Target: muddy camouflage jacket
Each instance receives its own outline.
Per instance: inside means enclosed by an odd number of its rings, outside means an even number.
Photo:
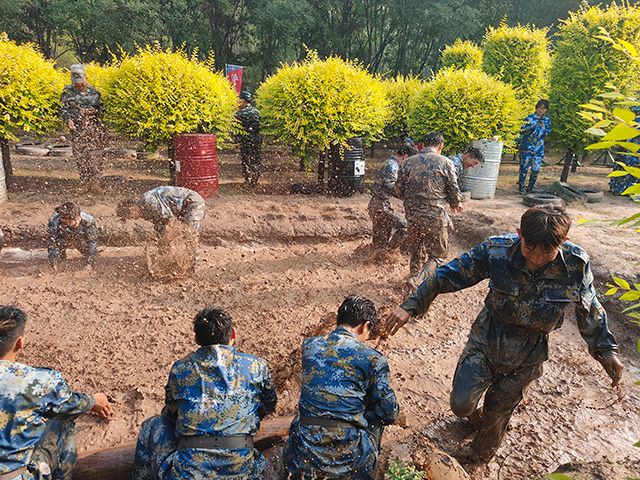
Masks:
[[[573,305],[579,330],[593,356],[604,355],[617,351],[617,345],[608,327],[607,316],[596,295],[588,255],[582,248],[570,242],[564,242],[558,255],[554,261],[531,273],[526,269],[518,236],[513,234],[492,237],[451,262],[438,268],[434,274],[419,286],[416,292],[407,298],[401,307],[413,316],[424,313],[438,294],[456,291],[472,286],[485,279],[489,278],[489,291],[485,301],[486,316],[480,315],[476,321],[488,321],[490,325],[474,325],[473,331],[484,331],[488,337],[481,342],[486,346],[488,355],[494,362],[506,366],[525,366],[542,362],[548,358],[548,333],[562,326],[566,310]]]
[[[260,113],[258,109],[251,105],[247,105],[247,106],[241,109],[236,113],[236,117],[240,122],[243,128],[247,134],[258,134],[260,131]]]
[[[95,399],[87,394],[73,392],[63,378],[60,372],[43,368],[37,368],[16,362],[0,360],[0,475],[20,469],[28,464],[32,450],[44,434],[47,419],[71,420],[88,411],[94,406]]]
[[[391,196],[393,196],[398,178],[400,167],[397,157],[395,155],[385,161],[381,167],[377,171],[371,191],[372,197],[380,202],[388,201]]]
[[[405,210],[407,217],[419,217],[425,214],[430,214],[434,209],[441,210],[448,204],[452,207],[458,206],[460,202],[460,193],[456,173],[452,162],[447,157],[437,154],[434,149],[429,148],[406,159],[400,172],[396,188],[400,198],[403,198]]]
[[[204,217],[205,213],[205,201],[201,195],[194,191],[186,188],[173,186],[163,186],[152,189],[143,194],[138,203],[142,208],[142,217],[146,220],[154,224],[156,231],[162,232],[164,228],[172,219],[176,219],[191,226],[197,230],[200,228],[200,223]]]
[[[97,253],[97,241],[99,234],[94,217],[85,212],[81,212],[81,221],[79,227],[74,229],[61,224],[60,216],[57,212],[48,220],[48,253],[50,262],[59,260],[62,252],[68,248],[79,248],[86,257],[90,260],[96,257]]]
[[[99,118],[102,107],[101,94],[94,88],[89,86],[83,91],[77,89],[72,85],[67,85],[64,89],[61,98],[61,115],[65,123],[72,119],[78,128],[89,118]],[[95,117],[93,115],[85,116],[89,109],[95,110]]]
[[[378,446],[369,432],[395,422],[399,409],[395,394],[390,385],[388,362],[382,354],[361,342],[346,328],[339,327],[327,337],[315,337],[304,340],[302,357],[302,382],[299,409],[299,415],[342,420],[352,424],[354,428],[326,428],[315,425],[300,424],[296,418],[291,427],[286,456],[290,473],[306,473],[305,478],[314,473],[324,472],[334,478],[370,478],[378,453]]]
[[[545,115],[540,118],[534,113],[526,117],[524,124],[521,128],[520,149],[524,154],[536,157],[544,157],[545,149],[544,150],[545,139],[551,132],[551,122],[549,116]],[[542,119],[542,124],[539,123]]]
[[[240,434],[256,435],[263,417],[274,411],[276,404],[276,394],[266,362],[259,358],[238,351],[231,346],[215,345],[202,348],[173,364],[165,390],[165,407],[162,414],[175,422],[176,436],[224,436]],[[265,466],[265,459],[259,451],[252,449],[220,449],[214,450],[185,449],[177,451],[173,459],[173,472],[180,478],[210,478],[206,475],[215,475],[215,479],[227,477],[252,479],[260,478],[259,473]]]

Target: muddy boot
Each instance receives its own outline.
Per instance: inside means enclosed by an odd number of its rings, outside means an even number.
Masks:
[[[477,432],[481,428],[482,424],[482,408],[477,408],[472,414],[465,418],[467,419],[473,430]]]

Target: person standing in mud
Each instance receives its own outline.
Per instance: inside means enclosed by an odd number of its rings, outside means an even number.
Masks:
[[[441,133],[431,132],[424,138],[424,147],[421,152],[406,159],[401,169],[396,188],[398,197],[403,199],[408,228],[406,244],[410,252],[410,277],[409,284],[413,287],[419,285],[437,266],[442,264],[448,252],[448,229],[451,221],[445,208],[448,204],[453,212],[458,213],[462,211],[460,192],[454,166],[451,160],[441,154],[444,144],[444,139]]]
[[[245,133],[240,134],[236,137],[240,147],[241,159],[245,184],[249,187],[254,187],[257,183],[259,179],[261,171],[261,153],[262,137],[260,134],[260,111],[251,104],[252,97],[249,91],[242,91],[240,94],[240,108],[236,114],[236,117]]]
[[[384,426],[393,424],[398,417],[399,409],[395,394],[390,385],[388,361],[381,353],[363,343],[375,329],[378,318],[373,302],[363,297],[352,295],[347,297],[338,309],[336,329],[327,336],[312,337],[304,341],[302,355],[302,381],[298,415],[291,424],[289,437],[282,454],[289,480],[334,479],[368,480],[372,478],[380,450],[381,440]]]
[[[549,104],[548,100],[540,99],[536,105],[535,112],[527,116],[521,129],[519,178],[518,185],[520,193],[532,192],[535,186],[541,167],[545,152],[545,139],[551,132],[551,122],[548,114]],[[528,184],[525,190],[525,183],[527,174],[530,169],[530,176]]]
[[[372,242],[375,249],[392,249],[400,246],[406,234],[407,224],[403,217],[395,212],[389,200],[394,193],[401,165],[412,152],[411,146],[404,144],[397,149],[396,154],[384,162],[377,172],[371,191],[371,199],[368,206],[368,210],[372,223]]]
[[[475,320],[455,372],[450,400],[451,409],[457,416],[469,419],[478,431],[468,450],[461,452],[460,459],[469,463],[490,461],[505,436],[513,411],[521,401],[526,387],[542,375],[544,362],[548,359],[548,334],[562,325],[566,309],[573,305],[579,330],[588,347],[589,352],[603,367],[612,380],[612,387],[618,387],[624,368],[617,355],[618,347],[608,327],[607,316],[596,295],[588,254],[579,246],[566,240],[572,221],[564,209],[553,207],[532,207],[523,214],[517,233],[491,237],[458,258],[436,269],[388,318],[384,334],[394,335],[412,317],[417,317],[425,313],[438,294],[463,290],[489,278],[489,288],[484,307]],[[478,405],[484,394],[484,406]]]
[[[97,242],[99,234],[94,217],[83,211],[73,202],[67,202],[55,208],[55,214],[48,220],[48,254],[49,262],[53,270],[57,271],[60,260],[66,260],[66,253],[68,248],[76,248],[83,256],[88,267],[92,266],[97,256]]]
[[[102,107],[101,95],[96,89],[89,85],[83,65],[77,64],[70,67],[72,84],[65,87],[61,96],[61,115],[64,122],[70,131],[74,157],[76,161],[81,184],[97,186],[101,175],[104,151],[107,141],[107,133],[100,119]]]

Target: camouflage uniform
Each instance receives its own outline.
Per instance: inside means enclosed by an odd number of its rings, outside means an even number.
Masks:
[[[48,220],[48,252],[49,260],[53,265],[61,259],[66,259],[66,252],[67,248],[76,248],[85,258],[87,264],[93,264],[97,254],[97,241],[99,234],[94,217],[85,212],[81,212],[81,221],[79,226],[75,229],[62,224],[60,214],[56,213]]]
[[[453,164],[456,175],[458,182],[458,186],[461,191],[462,189],[461,181],[464,171],[463,158],[462,154],[459,153],[451,157],[449,157]]]
[[[71,480],[73,468],[76,462],[76,441],[75,418],[91,409],[95,402],[94,398],[85,394],[73,392],[59,372],[48,369],[31,367],[17,362],[0,360],[0,442],[0,476],[15,473],[15,480],[48,479]]]
[[[260,111],[249,103],[248,105],[237,112],[236,116],[246,133],[238,135],[237,139],[240,146],[240,152],[245,183],[250,186],[256,185],[259,179],[261,168],[261,151],[262,137],[260,134]]]
[[[374,247],[379,248],[393,248],[399,246],[406,234],[407,225],[405,220],[394,211],[389,199],[394,193],[400,167],[397,158],[394,156],[384,162],[384,163],[377,173],[371,191],[372,197],[368,205],[368,209],[372,222],[372,238]],[[392,237],[393,230],[395,232]]]
[[[531,169],[530,179],[526,190],[530,192],[534,187],[541,167],[541,163],[544,156],[544,149],[545,137],[551,133],[551,125],[550,118],[546,115],[539,117],[535,113],[526,117],[525,122],[521,129],[520,150],[519,189],[521,192],[525,192],[525,183],[527,172]]]
[[[327,337],[313,337],[304,341],[302,357],[302,381],[299,414],[294,420],[290,428],[290,435],[283,454],[286,469],[291,479],[343,479],[362,480],[372,478],[379,452],[383,426],[394,423],[399,413],[399,407],[394,392],[390,387],[388,362],[381,353],[358,341],[348,329],[339,327]],[[305,423],[304,418],[338,420],[345,423],[339,426],[324,426]]]
[[[107,143],[107,132],[100,120],[102,106],[100,93],[94,88],[90,86],[83,90],[77,89],[73,85],[69,85],[64,88],[61,98],[61,114],[65,124],[70,120],[74,121],[75,129],[71,133],[73,152],[76,161],[81,182],[94,180],[102,174],[102,168],[104,149]]]
[[[450,159],[436,153],[434,149],[426,149],[404,161],[398,180],[397,189],[399,196],[403,198],[406,218],[408,223],[408,234],[406,243],[411,255],[410,264],[410,273],[419,284],[435,266],[440,265],[448,254],[448,229],[451,221],[445,209],[446,204],[456,208],[460,203],[460,192],[454,167]]]
[[[141,427],[136,450],[134,476],[135,480],[224,478],[250,480],[262,478],[262,472],[266,466],[266,461],[261,453],[254,448],[231,449],[225,448],[211,449],[179,448],[180,437],[226,437],[234,435],[255,435],[263,417],[274,411],[276,403],[276,395],[266,362],[249,354],[239,352],[231,346],[214,345],[200,348],[195,352],[173,364],[165,390],[165,406],[161,415],[146,420]]]
[[[140,199],[139,204],[142,209],[142,218],[154,224],[154,228],[158,234],[163,234],[166,226],[171,220],[176,219],[186,224],[199,231],[201,222],[205,215],[205,201],[201,195],[194,191],[183,187],[167,186],[160,186],[144,193]]]
[[[481,426],[472,446],[485,459],[491,458],[503,439],[512,413],[523,397],[523,390],[543,373],[542,364],[548,357],[548,334],[562,325],[565,312],[573,303],[580,333],[588,345],[589,351],[595,358],[617,352],[616,342],[608,328],[606,313],[596,297],[588,254],[581,247],[566,241],[555,260],[532,273],[526,269],[518,235],[504,235],[490,238],[460,257],[437,269],[400,307],[414,316],[423,314],[438,294],[456,291],[472,286],[488,278],[489,288],[484,307],[473,324],[467,343],[458,363],[454,378],[451,396],[451,408],[456,415],[466,417],[475,412],[482,395],[486,392]]]

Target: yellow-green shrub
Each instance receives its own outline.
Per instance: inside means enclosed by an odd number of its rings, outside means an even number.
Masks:
[[[386,91],[386,95],[389,102],[389,119],[385,128],[384,137],[387,139],[397,139],[408,131],[407,123],[410,105],[414,98],[421,92],[424,87],[424,82],[416,77],[408,76],[397,76],[396,78],[384,80],[384,84]]]
[[[612,48],[598,37],[602,33],[601,28],[606,29],[612,37],[628,42],[636,47],[640,46],[640,8],[636,6],[623,6],[615,4],[605,9],[598,7],[583,8],[576,12],[571,13],[568,19],[562,22],[558,32],[555,47],[555,56],[551,71],[550,111],[556,137],[561,144],[575,151],[580,151],[595,138],[584,131],[593,124],[577,114],[581,109],[580,105],[585,104],[602,92],[606,91],[607,84],[614,84],[622,95],[637,93],[640,87],[640,64],[631,64],[623,51]]]
[[[58,115],[60,95],[65,83],[64,75],[54,69],[53,63],[44,59],[40,52],[30,44],[18,45],[12,41],[4,34],[0,34],[0,138],[16,139],[14,131],[30,131],[38,133],[44,133],[59,126],[59,119]]]
[[[124,58],[108,81],[104,92],[106,119],[117,131],[130,137],[142,139],[152,148],[173,138],[178,133],[216,133],[221,142],[230,137],[237,104],[237,95],[223,74],[213,72],[213,59],[203,62],[190,58],[182,51],[163,51],[155,47],[141,48],[135,56]]]
[[[478,69],[482,68],[483,54],[479,46],[470,41],[464,41],[460,39],[456,39],[452,45],[445,46],[442,52],[440,61],[442,68],[465,69],[469,68]]]
[[[548,89],[548,77],[551,64],[547,35],[548,29],[538,29],[526,26],[510,27],[504,24],[496,28],[490,27],[486,32],[483,43],[483,70],[504,82],[512,85],[516,91],[518,98],[524,105],[526,110],[531,110],[540,98],[545,96]]]
[[[511,86],[500,81],[479,70],[469,69],[465,70],[444,70],[438,73],[434,79],[428,83],[412,104],[409,116],[409,132],[418,140],[431,131],[440,131],[445,136],[445,151],[453,153],[460,150],[472,140],[497,136],[508,144],[514,140],[520,126],[520,111],[514,90]]]
[[[315,52],[311,52],[305,61],[283,66],[263,83],[257,91],[257,102],[262,115],[264,131],[293,146],[295,150],[308,159],[315,152],[328,150],[331,144],[341,144],[351,137],[360,136],[373,140],[381,138],[389,113],[388,102],[382,82],[367,72],[360,64],[335,57],[320,60]]]
[[[85,64],[85,70],[89,84],[102,93],[108,89],[108,85],[113,79],[117,72],[118,66],[114,64],[108,65],[101,65],[92,61],[91,63]]]

